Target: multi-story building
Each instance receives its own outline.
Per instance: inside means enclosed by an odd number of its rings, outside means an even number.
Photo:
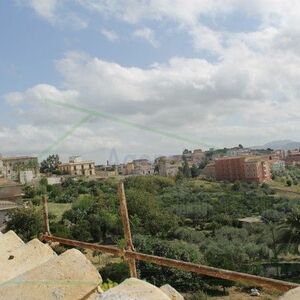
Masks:
[[[269,161],[268,160],[264,160],[260,158],[254,158],[256,157],[252,158],[247,158],[245,161],[245,180],[248,181],[258,182],[258,183],[267,181],[271,180],[272,176],[271,169],[271,165]]]
[[[9,180],[20,182],[23,184],[32,182],[33,180],[39,176],[39,166],[37,157],[25,156],[16,156],[12,157],[0,157],[0,177]]]
[[[216,178],[216,172],[215,165],[215,161],[212,161],[210,162],[206,165],[202,171],[202,174],[208,178]]]
[[[95,166],[95,172],[96,176],[98,176],[104,178],[110,177],[114,177],[118,175],[118,168],[117,166],[107,165],[99,165]]]
[[[79,156],[74,156],[69,158],[69,163],[59,164],[59,169],[62,173],[67,174],[74,176],[94,176],[95,174],[95,162],[91,160],[87,161],[81,160],[83,159]]]
[[[130,162],[129,162],[126,164],[121,164],[118,166],[118,170],[119,174],[126,175],[150,175],[154,174],[154,165],[147,159],[137,159]]]
[[[219,158],[215,160],[215,165],[216,179],[219,180],[225,180],[232,181],[241,180],[245,180],[245,157],[225,157],[223,158]]]
[[[273,161],[270,161],[271,165],[272,174],[276,175],[277,174],[281,174],[285,171],[286,165],[285,161],[281,160],[277,160],[275,161],[271,160]]]
[[[159,175],[164,176],[176,176],[178,173],[180,168],[182,168],[184,162],[184,158],[185,158],[190,168],[194,165],[198,166],[205,158],[205,152],[204,152],[200,149],[195,149],[194,151],[190,151],[182,154],[182,155],[163,156],[156,159],[155,161],[156,167],[157,165]]]
[[[300,165],[300,150],[296,149],[298,150],[292,150],[288,151],[286,156],[285,161],[287,165]]]
[[[196,149],[192,151],[194,152],[187,153],[182,155],[186,158],[189,165],[191,168],[194,165],[198,165],[204,160],[205,156],[205,152],[204,152],[200,149]],[[181,155],[181,160],[179,161],[182,161],[182,157]]]
[[[182,166],[182,157],[181,160],[175,160],[170,157],[161,157],[157,159],[156,160],[156,164],[158,167],[158,171],[159,175],[164,176],[175,176],[178,174],[180,166],[181,168]]]
[[[132,175],[134,171],[134,163],[132,162],[128,162],[125,166],[125,175]]]
[[[258,156],[256,157],[227,157],[216,159],[215,164],[216,180],[238,181],[237,180],[243,181],[258,182],[258,183],[267,181],[271,180],[271,165],[269,161]]]
[[[147,159],[135,159],[137,160],[133,160],[133,174],[136,175],[153,175],[154,173],[154,165]]]

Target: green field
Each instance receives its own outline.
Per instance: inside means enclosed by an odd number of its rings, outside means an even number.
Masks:
[[[70,203],[53,203],[49,202],[48,205],[49,213],[55,215],[55,221],[57,221],[61,220],[63,213],[71,208],[72,204]]]
[[[276,180],[274,180],[267,184],[273,189],[274,189],[277,195],[282,197],[286,197],[290,199],[299,199],[300,197],[300,184],[296,185],[288,186],[284,183]]]

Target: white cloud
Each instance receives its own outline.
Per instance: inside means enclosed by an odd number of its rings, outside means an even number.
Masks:
[[[36,128],[32,133],[39,135],[39,130],[54,132],[56,138],[90,112],[99,112],[92,119],[78,128],[72,136],[58,148],[64,155],[77,149],[79,153],[87,153],[91,149],[99,152],[90,155],[105,162],[113,146],[124,155],[134,151],[145,154],[180,151],[185,147],[201,147],[202,143],[220,146],[229,146],[237,143],[256,144],[270,140],[287,137],[297,139],[298,129],[300,125],[300,109],[298,81],[300,74],[300,57],[295,57],[295,53],[257,53],[246,47],[243,42],[232,41],[232,45],[224,54],[223,59],[218,62],[209,62],[203,59],[191,59],[175,57],[163,64],[155,64],[147,68],[127,67],[81,53],[71,52],[57,62],[57,67],[63,78],[64,90],[48,85],[37,85],[22,93],[13,93],[6,96],[6,100],[19,108],[22,104],[23,110],[18,114],[25,124],[30,124]],[[27,139],[31,144],[38,143],[38,136],[35,142],[31,141],[32,137],[20,133],[19,129],[12,132],[13,137],[25,144]],[[177,139],[168,138],[151,130],[150,128],[179,135]],[[60,101],[68,106],[62,107],[53,105],[44,99]],[[53,142],[54,138],[48,132],[47,139]],[[138,126],[146,126],[147,131],[140,130]],[[83,108],[83,110],[74,110],[74,106]],[[191,143],[187,139],[195,141]]]
[[[52,23],[56,21],[57,15],[57,10],[59,5],[59,1],[57,0],[42,0],[44,1],[36,0],[14,0],[17,5],[21,5],[28,6],[32,8],[36,14],[43,18]]]
[[[151,29],[146,27],[144,28],[138,29],[134,31],[133,35],[136,37],[146,40],[149,43],[154,47],[156,48],[159,47],[159,43],[156,38],[155,35],[154,31]]]
[[[42,1],[38,0],[31,0],[30,3],[31,7],[35,10],[36,13],[42,17],[47,19],[51,21],[55,19],[56,15],[56,10],[58,5],[58,1],[56,0],[46,0]]]
[[[113,42],[119,39],[119,37],[116,32],[112,31],[113,30],[108,30],[104,28],[100,30],[101,34],[106,37],[109,41]]]
[[[44,19],[53,25],[64,26],[66,25],[74,29],[83,29],[88,27],[88,23],[85,19],[80,17],[73,12],[67,9],[65,4],[69,1],[66,0],[13,0],[18,5],[26,6],[31,8],[38,16]]]

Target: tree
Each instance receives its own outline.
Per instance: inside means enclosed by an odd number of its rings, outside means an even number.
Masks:
[[[118,211],[115,206],[113,198],[105,199],[88,194],[84,195],[80,195],[74,202],[71,209],[67,211],[63,214],[63,221],[67,221],[71,223],[70,232],[73,238],[82,240],[83,241],[89,241],[91,240],[95,242],[104,241],[109,237],[119,237],[122,230],[119,216],[118,215]]]
[[[242,149],[244,148],[242,144],[238,144],[240,145],[238,146],[241,150]]]
[[[14,210],[9,213],[9,220],[6,225],[7,225],[7,230],[12,230],[22,238],[25,242],[37,237],[41,233],[43,232],[43,222],[42,215],[41,211],[32,206],[28,208],[23,208]]]
[[[134,238],[134,244],[137,250],[141,252],[164,257],[196,263],[203,263],[203,258],[197,246],[195,245],[186,243],[182,241],[171,241],[155,238],[148,236],[136,235]],[[194,291],[204,286],[200,276],[190,272],[186,272],[173,268],[164,267],[139,261],[138,266],[141,278],[145,279],[151,283],[158,286],[168,283],[171,283],[173,287],[181,291]]]
[[[191,171],[188,164],[187,158],[184,155],[183,157],[183,161],[182,172],[184,177],[189,178],[191,177]]]
[[[23,188],[24,196],[24,198],[28,199],[32,198],[36,195],[36,191],[35,188],[29,185],[25,185]]]
[[[165,209],[159,205],[158,201],[155,199],[151,193],[138,189],[132,188],[126,190],[126,195],[129,215],[130,219],[134,220],[133,227],[133,231],[140,233],[145,233],[158,236],[166,236],[169,232],[173,232],[178,226],[178,218],[176,215],[172,214]]]
[[[183,154],[184,155],[191,153],[191,151],[187,149],[184,149]]]
[[[194,178],[199,176],[200,175],[200,171],[199,167],[197,167],[194,163],[193,165],[190,171],[191,171],[191,177]]]
[[[119,263],[111,263],[107,265],[103,268],[99,270],[99,271],[104,282],[111,280],[114,282],[120,283],[124,281],[126,279],[130,277],[130,274],[127,262],[121,262]]]
[[[289,247],[291,244],[294,245],[296,249],[300,243],[300,209],[298,208],[292,210],[287,216],[285,222],[280,225],[278,229],[279,229],[279,237],[280,241],[283,245],[287,245]]]
[[[241,183],[238,181],[236,181],[232,186],[231,190],[232,189],[234,191],[240,191],[241,187]]]
[[[43,173],[55,173],[59,171],[58,168],[58,167],[61,163],[59,159],[59,157],[56,153],[56,155],[49,155],[47,159],[43,160],[41,163],[40,172]]]

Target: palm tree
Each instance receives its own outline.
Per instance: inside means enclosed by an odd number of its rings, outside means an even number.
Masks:
[[[300,244],[300,208],[294,208],[287,216],[285,222],[281,224],[278,228],[278,234],[280,242],[284,247],[285,248],[289,248],[291,245],[295,250],[297,249],[299,244]]]

